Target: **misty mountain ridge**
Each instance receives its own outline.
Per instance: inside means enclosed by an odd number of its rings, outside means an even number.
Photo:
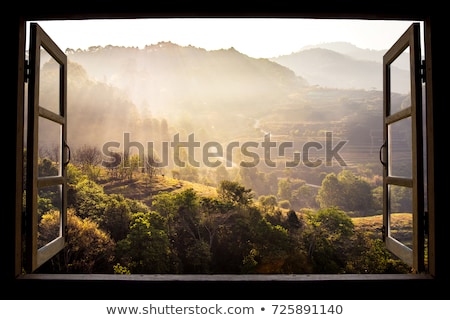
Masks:
[[[377,50],[361,49],[347,42],[334,42],[307,46],[296,52],[268,59],[255,59],[240,53],[233,48],[208,51],[194,46],[180,46],[171,42],[160,42],[140,49],[135,47],[94,46],[86,50],[66,50],[69,58],[85,67],[89,74],[96,79],[125,89],[137,105],[150,105],[154,112],[166,109],[167,95],[174,94],[166,88],[175,88],[177,95],[188,95],[200,86],[204,89],[203,100],[210,92],[210,96],[222,95],[222,100],[227,100],[231,95],[236,96],[253,92],[257,86],[275,92],[279,89],[272,83],[262,83],[264,77],[254,77],[259,73],[277,69],[281,78],[291,83],[276,84],[286,88],[292,85],[292,78],[288,70],[283,70],[279,65],[293,71],[302,84],[344,89],[382,90],[382,57],[386,50]],[[409,90],[408,62],[402,55],[397,66],[403,68],[396,70],[397,81],[393,85],[393,91],[405,93]],[[216,81],[212,74],[222,73],[222,79],[236,71],[240,78],[233,81],[230,77],[226,88],[227,92],[223,92],[224,86]],[[264,62],[266,69],[253,72],[255,66],[262,67]],[[230,61],[231,54],[224,60],[226,53],[234,53],[234,62]],[[158,80],[158,88],[148,84]],[[192,74],[189,79],[185,78],[186,73],[198,71]],[[206,73],[208,81],[201,83],[205,77]],[[126,81],[122,75],[127,72]],[[163,71],[166,76],[159,76]],[[155,92],[148,92],[151,87]],[[260,62],[252,66],[256,61]],[[267,101],[262,99],[262,103]]]
[[[389,50],[385,49],[381,50],[369,49],[364,49],[356,46],[349,42],[339,41],[337,42],[328,42],[305,46],[300,49],[299,51],[315,48],[319,48],[331,50],[351,57],[356,60],[373,61],[373,62],[382,63],[384,54]],[[402,69],[409,70],[409,56],[401,55],[398,59],[398,67]]]
[[[190,46],[184,47],[168,42],[163,42],[143,49],[110,46],[102,47],[92,47],[87,50],[65,50],[69,60],[68,77],[68,114],[71,120],[68,126],[70,143],[74,147],[86,144],[100,146],[107,141],[121,141],[124,132],[129,132],[132,141],[166,141],[178,132],[185,141],[187,136],[195,131],[196,141],[216,141],[223,143],[234,141],[260,141],[265,133],[269,132],[281,139],[299,144],[310,139],[324,139],[324,131],[332,131],[336,139],[349,139],[349,145],[360,145],[365,149],[378,150],[382,124],[382,91],[356,87],[344,89],[330,85],[311,85],[306,77],[300,76],[291,68],[268,59],[254,59],[231,48],[211,51]],[[323,82],[328,78],[335,79],[340,75],[330,76],[329,70],[364,69],[366,73],[374,75],[369,66],[376,69],[376,63],[369,60],[358,66],[357,60],[337,52],[326,49],[312,48],[290,55],[294,63],[302,65],[304,61],[294,61],[299,57],[316,65],[316,74],[324,70]],[[41,77],[51,76],[56,70],[45,67]],[[406,99],[403,95],[394,95],[392,99]],[[377,152],[372,152],[370,156],[376,158]],[[52,89],[43,87],[43,91]]]
[[[155,45],[147,46],[143,49],[108,46],[104,47],[92,47],[86,51],[77,50],[67,52],[69,59],[82,65],[93,78],[125,90],[133,101],[139,106],[150,109],[153,113],[166,116],[173,114],[171,110],[178,110],[180,102],[190,101],[191,107],[214,106],[217,102],[230,108],[239,110],[244,100],[247,108],[258,109],[262,112],[295,88],[307,85],[306,81],[297,75],[291,70],[267,59],[254,59],[240,53],[233,48],[210,51],[190,46],[184,47],[168,42],[162,42]],[[254,107],[248,105],[251,100]]]
[[[346,89],[382,90],[383,80],[383,65],[382,67],[383,56],[387,50],[379,50],[361,49],[349,43],[343,42],[333,42],[307,46],[292,54],[279,56],[271,60],[289,68],[306,79],[310,85],[317,85],[323,87],[328,87]],[[401,55],[396,62],[395,66],[392,66],[396,76],[396,80],[392,85],[392,90],[395,92],[405,93],[409,92],[409,61],[407,56]]]
[[[351,43],[342,41],[335,42],[326,42],[313,45],[308,45],[303,47],[297,51],[301,51],[315,48],[319,48],[331,50],[342,54],[347,55],[357,60],[364,60],[378,62],[382,62],[383,55],[387,52],[387,50],[383,50],[365,49],[358,47]]]

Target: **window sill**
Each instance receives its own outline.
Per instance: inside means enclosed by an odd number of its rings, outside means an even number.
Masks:
[[[135,274],[129,275],[100,274],[30,274],[19,276],[14,283],[15,290],[11,293],[15,299],[105,299],[109,300],[122,299],[140,300],[144,299],[195,300],[263,299],[288,300],[296,299],[309,300],[323,300],[396,299],[441,299],[445,287],[428,274],[370,274],[366,275],[352,274],[252,275],[231,275],[226,274],[208,275]]]
[[[106,274],[30,274],[19,276],[19,279],[42,280],[86,281],[135,281],[154,282],[165,281],[188,282],[214,282],[218,281],[237,282],[255,282],[278,281],[282,282],[323,281],[358,281],[409,280],[430,280],[434,278],[431,275],[425,274],[295,274],[283,275],[279,274],[261,275],[252,274],[248,275],[220,274],[215,275],[193,274],[184,275],[166,274],[134,274],[128,275]]]

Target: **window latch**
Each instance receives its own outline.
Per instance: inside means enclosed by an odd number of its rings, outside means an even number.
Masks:
[[[387,165],[386,163],[383,159],[383,150],[386,146],[386,141],[380,146],[379,151],[379,160],[381,164],[382,164],[385,169]]]
[[[66,142],[64,142],[64,146],[67,150],[67,159],[64,163],[64,167],[66,167],[69,163],[71,159],[71,150],[69,146]]]

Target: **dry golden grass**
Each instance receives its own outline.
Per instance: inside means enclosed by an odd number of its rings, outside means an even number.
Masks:
[[[176,179],[160,175],[153,176],[151,180],[143,174],[134,174],[133,179],[114,180],[110,180],[101,184],[103,187],[105,192],[109,194],[120,194],[127,198],[136,200],[140,200],[147,204],[150,204],[152,199],[153,195],[163,192],[180,192],[185,190],[191,188],[200,196],[217,196],[217,192],[215,187],[207,186],[199,183],[195,183],[183,180]]]
[[[205,185],[200,183],[196,183],[184,180],[177,180],[181,185],[181,187],[173,191],[176,192],[181,192],[187,189],[192,189],[196,192],[198,196],[203,197],[217,197],[217,189],[214,187]]]
[[[396,213],[391,215],[391,234],[397,239],[408,244],[411,240],[412,230],[412,217],[410,213]],[[359,230],[367,233],[370,237],[377,238],[381,238],[382,236],[381,229],[383,225],[383,220],[382,215],[376,215],[374,216],[362,217],[358,217],[352,218],[356,230]]]

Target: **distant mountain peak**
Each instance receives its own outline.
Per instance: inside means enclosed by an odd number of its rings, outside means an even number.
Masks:
[[[386,50],[364,49],[357,46],[349,42],[338,41],[336,42],[326,42],[313,45],[304,46],[297,52],[300,52],[314,48],[319,48],[331,50],[342,54],[350,56],[354,59],[358,60],[362,60],[380,62],[382,61],[382,58]]]
[[[350,51],[359,50],[364,50],[349,42],[341,41],[337,41],[335,42],[324,42],[317,44],[304,46],[299,50],[302,50],[314,48],[322,48],[331,50],[343,53]]]

